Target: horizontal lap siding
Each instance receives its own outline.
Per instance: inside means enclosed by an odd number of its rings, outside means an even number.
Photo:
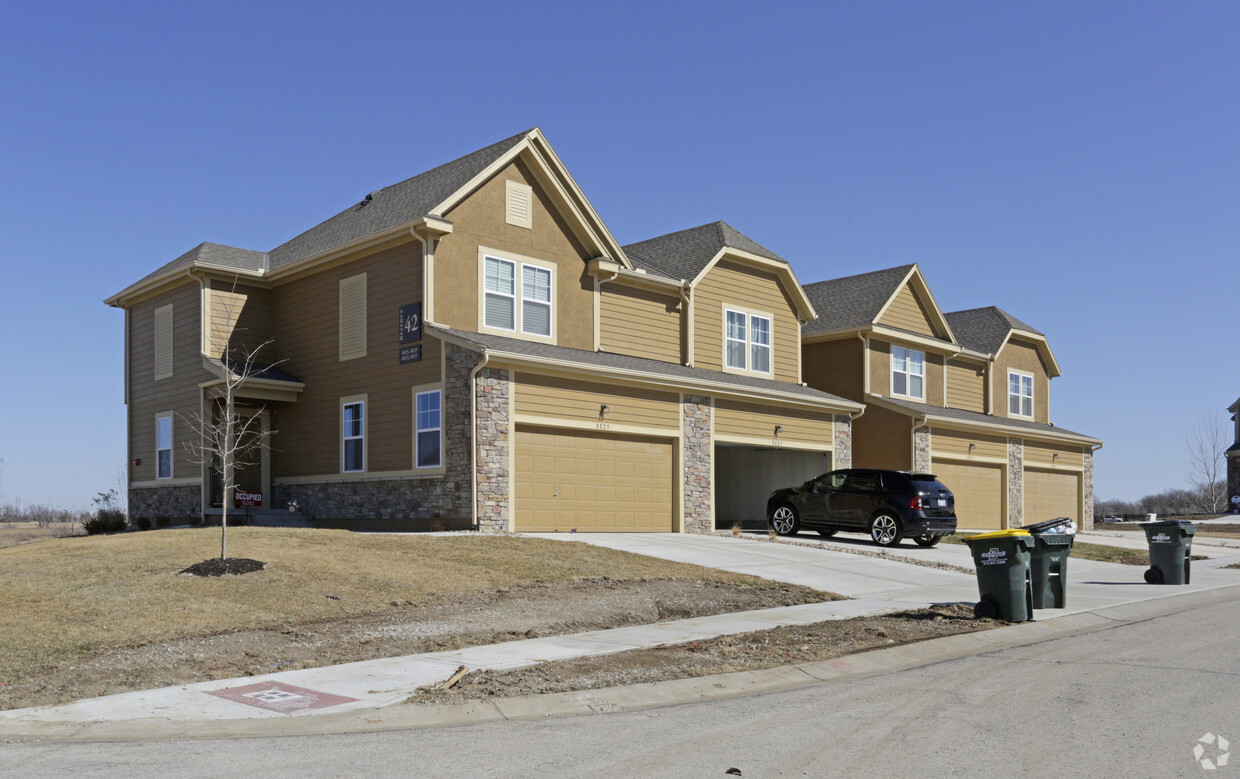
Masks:
[[[694,360],[696,367],[714,370],[723,370],[724,307],[728,305],[766,312],[772,314],[773,364],[773,378],[783,381],[799,382],[800,325],[794,307],[775,273],[753,269],[731,262],[721,261],[694,287]]]
[[[932,429],[931,450],[935,454],[984,457],[1006,461],[1008,456],[1008,443],[1005,437],[937,429]],[[969,444],[976,444],[970,451]]]
[[[516,413],[594,423],[622,424],[667,429],[679,429],[679,394],[624,387],[612,386],[577,380],[520,372],[514,379],[514,407]],[[604,403],[610,408],[605,416],[600,416],[600,408]]]
[[[412,469],[412,387],[441,381],[441,342],[424,335],[421,362],[399,364],[398,307],[421,300],[421,252],[414,242],[381,251],[372,256],[292,281],[276,289],[274,310],[279,335],[273,350],[288,359],[281,367],[307,383],[296,403],[278,404],[272,425],[277,431],[273,445],[273,474],[276,478],[340,473],[340,398],[366,394],[367,471],[400,471]],[[339,360],[339,280],[367,273],[367,356],[344,361]]]
[[[728,399],[716,399],[714,410],[714,428],[716,437],[733,436],[769,439],[775,438],[774,427],[778,424],[781,428],[779,439],[785,441],[820,445],[824,449],[832,448],[834,440],[833,416],[831,412],[796,409],[784,409]]]
[[[952,408],[985,413],[985,395],[984,366],[963,361],[949,360],[946,367],[947,395],[946,405]]]
[[[1026,440],[1024,444],[1024,461],[1026,465],[1039,465],[1069,467],[1078,469],[1083,467],[1083,453],[1081,448],[1066,445],[1043,443]],[[1054,455],[1059,455],[1057,459]]]
[[[677,363],[681,363],[681,314],[679,297],[662,295],[650,291],[605,284],[602,288],[600,307],[601,346],[603,351]]]
[[[910,288],[906,285],[899,291],[889,307],[877,321],[877,323],[929,336],[936,335],[929,323],[928,313],[918,300]]]
[[[213,377],[202,368],[200,286],[195,280],[134,306],[130,309],[129,409],[130,472],[132,481],[152,481],[156,479],[155,414],[173,410],[173,479],[196,478],[201,475],[201,467],[185,449],[184,442],[198,437],[183,417],[199,412],[200,394],[198,384]],[[154,381],[154,310],[169,304],[173,304],[173,376]],[[133,459],[141,459],[141,465],[133,465]]]
[[[1008,375],[1010,369],[1032,374],[1034,378],[1034,421],[1044,423],[1049,422],[1049,372],[1038,351],[1036,346],[1031,343],[1013,338],[1000,351],[993,368],[994,373],[993,388],[994,396],[992,409],[996,416],[1009,416],[1009,390]]]

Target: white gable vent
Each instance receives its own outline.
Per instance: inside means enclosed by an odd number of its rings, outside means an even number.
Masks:
[[[528,185],[508,180],[506,184],[506,222],[511,225],[526,228],[532,228],[532,188]]]

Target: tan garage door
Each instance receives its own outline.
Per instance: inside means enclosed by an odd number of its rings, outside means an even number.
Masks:
[[[515,451],[515,528],[522,531],[668,532],[674,530],[673,442],[665,439],[517,427]]]
[[[1023,522],[1027,525],[1066,516],[1080,523],[1079,493],[1081,477],[1076,473],[1053,472],[1028,469],[1025,472]]]
[[[1003,468],[997,465],[935,461],[931,470],[954,494],[959,529],[1000,529],[1005,527]]]

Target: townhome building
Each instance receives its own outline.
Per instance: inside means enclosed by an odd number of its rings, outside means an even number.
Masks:
[[[722,221],[623,246],[617,242],[538,128],[534,128],[361,198],[339,213],[267,252],[203,243],[106,300],[124,311],[130,514],[198,520],[238,503],[237,491],[261,509],[292,509],[321,525],[403,530],[707,532],[763,513],[769,485],[791,483],[852,462],[853,419],[863,412],[862,401],[803,384],[803,327],[823,313],[802,287],[788,262]],[[236,471],[237,492],[225,489],[211,461],[192,454],[199,432],[189,419],[221,419],[224,383],[237,380],[235,410],[267,435],[259,456]]]
[[[1050,412],[1050,382],[1062,373],[1044,334],[995,306],[942,313],[919,267],[914,264],[805,285],[805,291],[820,316],[802,326],[804,378],[813,387],[866,404],[865,413],[852,424],[854,466],[932,472],[955,493],[959,527],[973,529],[1013,528],[1063,516],[1072,517],[1081,527],[1093,527],[1093,456],[1103,441],[1053,425]]]

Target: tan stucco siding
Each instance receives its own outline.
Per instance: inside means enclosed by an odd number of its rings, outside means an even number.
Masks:
[[[931,447],[932,454],[946,455],[960,457],[973,457],[994,459],[1006,462],[1008,457],[1008,443],[1006,437],[937,428],[932,428]]]
[[[1034,378],[1034,421],[1045,423],[1049,422],[1049,372],[1037,349],[1033,344],[1013,338],[1001,350],[995,360],[994,369],[993,390],[994,394],[992,410],[996,416],[1014,416],[1009,413],[1008,378],[1010,369],[1032,374]]]
[[[145,300],[130,308],[129,356],[129,472],[131,482],[152,482],[156,481],[155,416],[163,412],[173,412],[172,463],[174,480],[201,477],[201,467],[186,450],[184,442],[196,437],[184,417],[199,412],[200,394],[198,384],[212,377],[202,368],[201,333],[201,289],[197,280],[188,281],[162,294]],[[154,381],[154,311],[169,304],[173,305],[173,373],[170,377]],[[141,460],[141,465],[134,465],[133,460]]]
[[[860,339],[850,338],[841,340],[804,345],[802,363],[803,379],[809,387],[861,402],[864,396],[864,346]]]
[[[619,425],[670,430],[679,429],[679,394],[639,388],[610,385],[520,371],[514,376],[514,412],[519,415],[565,420],[593,425],[598,429],[607,430]],[[601,406],[608,405],[607,414],[601,414]]]
[[[730,437],[801,443],[815,445],[825,451],[834,447],[833,413],[803,409],[781,408],[723,398],[719,398],[714,403],[714,432],[717,440],[724,440]],[[777,438],[774,429],[777,424],[781,429]]]
[[[677,363],[682,362],[681,335],[681,299],[675,295],[669,296],[650,291],[608,283],[603,285],[600,303],[600,338],[603,351]]]
[[[900,290],[887,309],[876,321],[876,323],[929,336],[936,335],[930,323],[928,312],[907,284]]]
[[[205,291],[208,314],[206,341],[208,355],[217,359],[222,358],[226,346],[231,346],[233,360],[244,359],[244,350],[257,348],[273,337],[273,316],[270,290],[238,284],[223,280],[212,280]],[[274,357],[266,352],[272,349],[270,344],[261,349],[256,357],[258,362],[274,362]]]
[[[518,160],[509,165],[444,215],[455,227],[439,244],[435,256],[434,287],[435,321],[465,331],[479,331],[479,249],[486,248],[552,264],[555,268],[554,342],[564,347],[594,350],[594,280],[587,273],[586,264],[591,258],[557,212],[550,197],[525,164]],[[506,184],[509,180],[532,186],[532,229],[507,224],[505,217]]]
[[[1053,466],[1077,469],[1083,468],[1084,461],[1082,448],[1060,444],[1044,443],[1024,439],[1024,461],[1027,466]]]
[[[985,372],[984,364],[965,360],[948,360],[946,366],[947,397],[945,403],[947,407],[983,413],[985,412]]]
[[[696,367],[712,370],[724,370],[724,307],[733,307],[743,311],[767,313],[772,317],[772,358],[773,378],[783,381],[799,381],[798,367],[800,325],[792,302],[774,273],[723,260],[714,266],[693,290],[694,360]]]
[[[853,467],[905,470],[912,469],[912,421],[908,416],[870,405],[864,414],[854,421],[852,443]]]
[[[421,300],[421,250],[415,240],[280,286],[273,297],[277,338],[272,347],[277,355],[288,359],[279,367],[307,383],[296,403],[275,404],[272,425],[277,431],[273,443],[273,476],[280,477],[340,474],[340,398],[366,394],[365,420],[367,460],[365,471],[405,471],[412,468],[412,387],[441,381],[441,342],[424,334],[421,361],[399,364],[398,307]],[[339,358],[339,281],[367,273],[366,356],[341,362]]]
[[[923,370],[924,388],[924,398],[895,395],[892,391],[892,371],[891,344],[878,339],[870,338],[870,393],[891,397],[900,397],[938,406],[943,406],[943,384],[944,356],[913,346],[906,347],[924,352]]]

